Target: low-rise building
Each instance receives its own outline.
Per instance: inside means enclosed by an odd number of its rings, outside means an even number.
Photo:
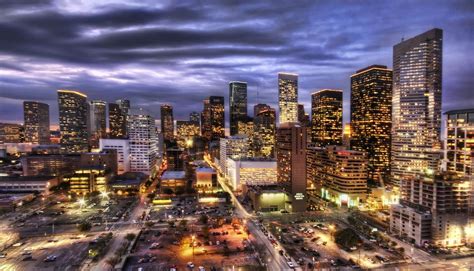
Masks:
[[[258,185],[244,186],[243,192],[250,200],[252,209],[257,212],[267,212],[286,211],[290,209],[289,202],[291,197],[280,187],[276,185],[266,185],[262,186]]]
[[[277,183],[277,161],[273,159],[259,158],[245,158],[243,159],[227,158],[227,171],[230,181],[233,190],[242,190],[242,185],[271,185]]]
[[[160,179],[160,189],[162,193],[169,194],[169,192],[176,193],[183,193],[185,190],[187,183],[186,177],[185,175],[185,171],[172,171],[166,170],[162,175]]]
[[[110,171],[106,166],[94,166],[90,167],[85,167],[75,170],[73,174],[66,175],[63,180],[70,183],[70,192],[82,195],[97,191],[98,192],[103,192],[107,191],[107,186],[113,175]]]
[[[217,179],[217,174],[215,170],[209,167],[198,167],[195,169],[196,175],[196,179],[195,186],[196,190],[200,193],[210,193],[214,192],[214,188],[218,186]]]
[[[48,194],[51,187],[58,185],[58,178],[53,176],[10,176],[8,177],[0,177],[0,192],[5,193],[21,193],[36,192]]]
[[[220,153],[219,157],[220,169],[223,175],[227,175],[227,158],[237,159],[241,159],[247,157],[248,157],[249,142],[247,136],[243,135],[236,135],[229,137],[220,139],[220,147],[219,149]]]
[[[73,172],[79,166],[81,158],[79,154],[49,154],[45,155],[30,155],[21,157],[20,161],[22,166],[24,176],[61,176],[65,174]]]

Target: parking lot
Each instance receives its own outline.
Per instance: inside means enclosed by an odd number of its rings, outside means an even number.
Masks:
[[[70,270],[77,269],[87,255],[87,251],[89,243],[96,236],[92,234],[87,235],[75,234],[69,234],[65,235],[59,235],[52,237],[39,237],[31,238],[15,244],[8,249],[2,252],[6,254],[4,258],[0,258],[0,262],[1,270]]]

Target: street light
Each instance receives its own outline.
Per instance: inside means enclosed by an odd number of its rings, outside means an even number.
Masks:
[[[78,200],[79,206],[80,204],[80,209],[82,209],[82,208],[86,203],[85,199],[83,198],[82,198]]]
[[[101,194],[102,199],[108,198],[108,194],[107,191],[102,191]]]

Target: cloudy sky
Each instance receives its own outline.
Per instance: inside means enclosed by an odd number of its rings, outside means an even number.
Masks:
[[[146,108],[158,119],[160,103],[169,103],[175,106],[175,119],[185,119],[191,111],[202,111],[202,99],[210,95],[228,96],[228,81],[235,80],[248,82],[249,108],[259,101],[277,106],[277,71],[299,73],[299,100],[310,110],[310,93],[320,88],[339,88],[344,90],[345,108],[345,121],[348,121],[350,90],[349,85],[350,75],[356,70],[372,64],[392,65],[392,47],[404,37],[408,38],[435,27],[444,29],[443,110],[474,107],[474,81],[473,52],[474,1],[460,1],[221,1],[91,0],[1,0],[0,8],[0,121],[17,122],[22,121],[22,101],[37,100],[50,104],[52,124],[58,123],[56,89],[74,89],[82,91],[92,99],[100,99],[110,102],[119,98],[129,98],[133,106]]]

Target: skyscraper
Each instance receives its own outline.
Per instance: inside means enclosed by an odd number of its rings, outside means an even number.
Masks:
[[[70,90],[58,90],[59,120],[59,124],[61,136],[60,142],[62,151],[73,153],[88,152],[88,109],[87,96],[81,92]]]
[[[443,34],[441,29],[433,29],[415,37],[405,40],[394,46],[393,51],[393,80],[392,139],[391,150],[392,154],[391,161],[391,180],[395,185],[399,184],[401,179],[406,176],[412,176],[417,173],[421,173],[427,169],[437,171],[440,154],[441,110],[442,82],[442,38]]]
[[[270,109],[271,107],[269,105],[265,104],[256,104],[254,107],[254,117],[256,117],[261,111]]]
[[[211,117],[211,109],[210,102],[209,98],[203,101],[203,110],[201,114],[201,133],[203,137],[210,141],[212,137]]]
[[[177,143],[180,148],[188,148],[192,147],[192,140],[195,136],[199,136],[199,134],[200,128],[198,123],[191,121],[182,121],[178,120],[176,123],[176,135]]]
[[[90,113],[89,133],[91,145],[94,149],[99,147],[99,138],[106,138],[106,102],[98,100],[91,100],[89,106]]]
[[[280,123],[293,122],[298,122],[298,75],[289,73],[278,73],[279,100],[279,107],[280,113],[279,117]]]
[[[218,96],[209,96],[209,102],[211,126],[211,139],[214,140],[225,137],[225,120],[224,101],[224,97]]]
[[[156,160],[158,152],[157,144],[157,140],[154,119],[148,113],[141,109],[131,109],[129,113],[128,129],[129,135],[130,159],[130,171],[135,172],[142,172],[146,174],[152,174],[155,172]]]
[[[444,144],[445,148],[445,153],[444,157],[446,162],[446,170],[456,173],[459,176],[474,176],[474,108],[469,109],[453,110],[445,112],[446,117],[445,142]]]
[[[317,146],[338,145],[342,145],[342,136],[343,130],[342,121],[343,99],[343,94],[342,90],[324,89],[311,94],[312,104],[312,142]]]
[[[198,125],[200,125],[200,114],[197,112],[191,112],[189,115],[189,121],[190,121],[197,124]]]
[[[173,108],[171,105],[167,104],[163,104],[160,108],[161,114],[161,132],[163,135],[164,140],[172,140],[174,137],[174,125],[173,112]]]
[[[23,101],[24,117],[24,128],[25,142],[28,142],[36,144],[50,144],[50,129],[49,110],[49,106],[48,104],[32,101]]]
[[[124,139],[128,137],[127,134],[127,116],[120,106],[119,104],[113,103],[109,103],[109,137],[113,139]]]
[[[392,71],[385,66],[379,65],[373,65],[360,70],[351,76],[351,142],[350,146],[354,150],[366,152],[368,157],[368,177],[370,181],[376,182],[383,178],[388,177],[390,170],[391,121],[392,101]]]
[[[279,183],[283,185],[290,196],[292,212],[302,212],[306,211],[306,204],[307,200],[306,189],[306,133],[304,127],[297,123],[286,122],[280,125],[277,134],[276,144],[277,160],[277,178]]]
[[[256,158],[257,157],[261,157],[274,158],[275,156],[276,127],[276,114],[275,109],[268,106],[268,109],[260,111],[254,118],[254,136],[253,145]]]
[[[230,136],[234,135],[238,133],[237,128],[238,122],[246,119],[247,115],[247,82],[242,82],[233,81],[229,83],[229,101],[230,123]]]

